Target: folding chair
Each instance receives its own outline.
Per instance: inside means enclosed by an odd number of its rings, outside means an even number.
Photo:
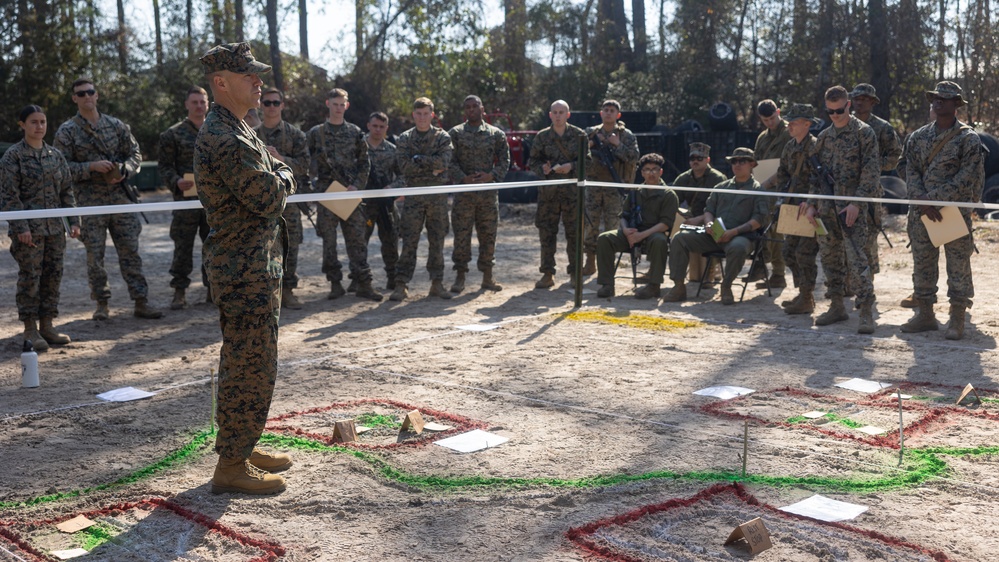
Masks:
[[[766,286],[768,296],[773,297],[769,281],[769,272],[767,268],[764,249],[766,242],[770,241],[765,234],[769,230],[769,226],[751,233],[750,237],[753,243],[752,249],[747,257],[750,264],[750,272],[757,266],[762,267],[764,272],[764,282]],[[699,296],[702,288],[708,284],[716,284],[708,278],[714,260],[723,265],[727,254],[722,250],[718,250],[701,254],[705,260],[705,267],[702,273],[695,298]],[[743,301],[746,290],[750,282],[747,275],[742,278],[743,286],[739,301]]]

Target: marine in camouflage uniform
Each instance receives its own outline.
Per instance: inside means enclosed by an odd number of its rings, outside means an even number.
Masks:
[[[33,219],[9,220],[10,252],[19,266],[15,299],[19,318],[25,325],[24,339],[32,343],[36,351],[45,351],[50,343],[62,345],[70,342],[69,337],[55,331],[51,322],[57,317],[67,233],[62,218],[41,218]],[[33,106],[22,111],[20,120],[26,131],[26,139],[9,147],[0,160],[0,211],[9,212],[42,209],[69,208],[76,206],[69,169],[62,153],[43,141],[46,124],[42,121],[40,134],[33,136],[30,142],[40,144],[37,148],[28,143],[28,128],[34,125],[32,118],[45,120],[40,108]],[[78,216],[69,216],[67,220],[71,236],[77,237],[80,233]],[[40,333],[36,323],[41,320]]]
[[[577,242],[576,227],[576,212],[578,189],[576,185],[546,185],[538,187],[538,201],[535,223],[539,230],[541,246],[541,263],[539,269],[544,276],[534,285],[539,289],[553,287],[556,270],[556,260],[557,238],[560,219],[565,231],[568,265],[566,271],[570,276],[574,275],[576,264],[575,250]],[[529,169],[544,180],[577,179],[577,173],[575,169],[580,143],[587,138],[584,130],[567,123],[570,112],[568,104],[561,99],[552,104],[549,114],[553,124],[539,132],[533,141],[528,164]],[[588,167],[591,156],[587,149],[586,160]]]
[[[754,153],[757,160],[777,159],[781,157],[784,148],[791,137],[787,127],[787,121],[781,117],[780,111],[772,100],[762,100],[757,107],[757,112],[766,129],[758,135],[754,149]],[[772,272],[770,282],[758,284],[758,288],[774,287],[781,288],[786,286],[785,273],[786,265],[783,256],[784,237],[772,229],[767,235],[771,240],[765,243],[765,260],[772,265]],[[749,281],[760,279],[765,273],[762,267],[755,271],[750,271]],[[777,199],[770,197],[771,212],[767,219],[773,216],[773,205]],[[763,180],[768,178],[759,178]]]
[[[188,113],[187,117],[160,134],[158,167],[161,178],[172,194],[175,201],[199,199],[193,181],[184,179],[184,174],[193,174],[193,156],[195,141],[208,109],[208,94],[203,88],[193,87],[188,91],[185,103]],[[176,291],[171,305],[171,309],[181,309],[187,306],[185,293],[190,284],[190,275],[193,270],[194,239],[199,236],[203,244],[209,231],[204,208],[173,210],[169,235],[174,243],[174,254],[170,269],[171,279],[170,286]],[[205,287],[209,287],[207,276],[202,266],[202,280]]]
[[[984,158],[980,139],[974,129],[956,119],[956,109],[966,104],[960,86],[952,82],[939,82],[935,90],[926,92],[937,114],[936,122],[925,125],[910,135],[906,144],[908,193],[910,199],[953,202],[976,202],[980,200],[984,182]],[[933,310],[938,288],[940,249],[932,244],[922,219],[923,215],[933,221],[940,220],[940,211],[932,205],[912,205],[909,210],[907,228],[912,247],[914,295],[918,309],[915,316],[901,327],[903,332],[920,332],[938,329]],[[945,338],[955,340],[963,338],[966,309],[971,308],[974,290],[970,260],[975,247],[971,233],[971,209],[960,207],[960,213],[970,233],[944,245],[951,318]]]
[[[385,138],[388,128],[388,115],[377,111],[369,117],[368,126],[369,133],[365,136],[371,168],[366,190],[390,189],[404,186],[401,172],[396,156],[397,146]],[[399,258],[399,216],[394,197],[384,197],[364,200],[366,222],[365,239],[368,243],[377,226],[381,249],[381,253],[387,278],[386,288],[394,291],[396,271]]]
[[[851,104],[856,117],[867,124],[874,130],[877,137],[881,161],[881,171],[883,175],[892,173],[897,168],[902,152],[900,141],[894,129],[889,122],[875,115],[871,111],[874,105],[881,102],[873,85],[862,83],[855,86],[850,93]],[[867,253],[872,273],[880,273],[880,268],[878,245],[878,232],[882,226],[881,204],[870,204],[869,209],[872,228],[871,234],[868,238]],[[879,181],[876,197],[884,198],[884,190]]]
[[[284,103],[284,93],[271,87],[262,94],[262,104],[272,104],[261,108],[264,118],[260,125],[254,128],[256,135],[268,148],[272,156],[288,165],[295,176],[298,193],[308,192],[309,179],[310,157],[306,135],[298,127],[280,118]],[[304,240],[301,204],[287,204],[283,214],[288,234],[288,243],[284,265],[282,296],[282,304],[285,308],[300,309],[303,305],[293,293],[293,289],[297,288],[300,279],[297,273],[300,246]]]
[[[852,277],[860,313],[858,333],[867,334],[873,333],[875,327],[872,312],[875,297],[869,264],[864,249],[871,231],[866,203],[851,202],[847,204],[833,200],[816,200],[815,204],[803,203],[807,217],[821,217],[829,235],[819,237],[820,256],[826,279],[826,295],[831,301],[829,310],[815,318],[815,324],[820,326],[848,320],[849,316],[843,304],[848,273]],[[818,135],[815,152],[823,168],[834,183],[832,196],[874,197],[879,185],[880,160],[876,136],[871,128],[849,113],[849,102],[844,88],[836,86],[826,91],[825,104],[833,124]],[[811,194],[829,194],[822,181],[814,181],[811,186]],[[841,215],[847,223],[846,229],[840,221]]]
[[[505,133],[497,127],[483,121],[483,104],[478,96],[467,96],[463,104],[466,121],[447,131],[453,145],[453,154],[449,171],[452,183],[459,184],[490,183],[502,181],[510,166],[510,152]],[[457,276],[450,290],[458,294],[464,290],[466,273],[472,256],[471,238],[473,226],[477,234],[479,246],[477,267],[483,274],[482,289],[497,291],[503,288],[493,280],[493,268],[495,264],[495,250],[499,217],[498,190],[455,193],[451,215],[454,232],[454,247],[452,258]]]
[[[317,189],[324,193],[333,181],[337,181],[350,190],[364,190],[369,177],[370,165],[364,135],[359,127],[344,120],[343,114],[349,106],[347,92],[337,88],[328,93],[326,103],[329,109],[329,119],[308,131],[308,146],[313,168],[318,174]],[[324,206],[320,204],[317,209],[317,230],[323,241],[323,257],[322,270],[331,285],[330,300],[343,296],[346,292],[341,283],[343,277],[342,268],[337,255],[337,226],[342,230],[349,261],[350,276],[358,283],[357,296],[378,301],[383,297],[371,288],[372,276],[367,259],[366,220],[362,206],[358,205],[347,219],[342,219]]]
[[[54,146],[62,152],[68,162],[74,184],[74,192],[79,206],[131,205],[124,182],[138,173],[141,161],[139,146],[128,126],[118,119],[98,112],[97,103],[99,96],[93,83],[85,78],[73,82],[74,100],[80,112],[60,126],[55,135]],[[81,236],[87,252],[87,267],[91,298],[99,303],[93,317],[96,321],[109,318],[108,303],[111,293],[104,261],[107,235],[109,231],[118,255],[120,269],[131,299],[135,301],[135,315],[144,318],[160,318],[163,314],[148,305],[148,285],[142,273],[142,260],[138,251],[138,239],[142,229],[138,216],[133,213],[117,213],[112,215],[82,216]]]
[[[615,100],[605,100],[600,109],[602,125],[586,128],[592,159],[587,170],[587,179],[602,182],[615,182],[631,184],[635,181],[635,172],[639,154],[637,138],[619,119],[621,115],[620,103]],[[590,186],[586,188],[586,212],[589,220],[585,223],[584,236],[584,249],[586,256],[582,275],[591,275],[597,271],[595,262],[597,238],[603,231],[616,229],[622,209],[622,194],[618,188]]]
[[[791,194],[807,194],[811,188],[811,177],[815,173],[808,161],[809,157],[813,155],[816,139],[809,131],[810,127],[819,122],[811,105],[805,104],[792,104],[785,116],[792,138],[785,146],[780,158],[780,163],[776,174],[761,187],[766,190],[771,191],[775,190]],[[793,299],[781,302],[785,312],[789,314],[811,314],[814,310],[814,290],[816,283],[818,269],[817,265],[818,243],[816,237],[784,235],[783,255],[785,262],[792,273],[794,286],[800,291]],[[800,205],[802,199],[788,198],[784,204]]]
[[[710,165],[710,157],[711,147],[705,143],[696,142],[689,145],[689,157],[692,168],[680,174],[671,184],[675,187],[713,188],[727,179],[724,174]],[[686,205],[688,219],[696,219],[703,215],[706,202],[710,194],[706,192],[685,191],[680,190],[681,203]],[[688,220],[688,224],[704,224],[699,220]]]
[[[451,296],[443,287],[444,260],[443,253],[444,241],[449,229],[447,193],[406,196],[404,201],[401,224],[402,250],[396,271],[396,287],[391,296],[392,301],[401,301],[408,297],[408,285],[414,275],[420,238],[425,224],[429,247],[426,267],[432,281],[429,295],[449,300]],[[397,159],[407,187],[441,186],[447,183],[453,150],[451,139],[445,131],[432,125],[433,104],[428,98],[418,98],[414,103],[413,117],[416,126],[402,133],[397,140]]]
[[[215,103],[199,133],[195,149],[195,177],[200,198],[212,229],[203,247],[204,261],[219,311],[223,341],[220,353],[217,399],[218,431],[215,448],[220,457],[212,482],[212,492],[274,493],[285,489],[283,478],[257,470],[278,470],[269,460],[291,465],[289,457],[264,454],[255,447],[264,429],[276,381],[283,256],[286,237],[283,215],[288,197],[297,190],[292,168],[273,157],[242,117],[259,99],[260,73],[271,68],[254,60],[247,43],[216,46],[201,59],[209,78]]]

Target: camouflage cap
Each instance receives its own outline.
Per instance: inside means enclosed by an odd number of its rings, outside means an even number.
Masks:
[[[248,43],[231,43],[215,46],[199,59],[204,67],[206,75],[221,71],[229,71],[240,74],[256,74],[269,72],[272,67],[256,60],[253,56]]]
[[[854,87],[853,91],[849,92],[849,97],[851,100],[856,97],[866,96],[872,98],[876,103],[880,103],[881,99],[877,96],[875,87],[873,85],[866,83],[860,83]]]
[[[784,118],[789,122],[800,119],[804,119],[809,121],[814,125],[820,124],[821,120],[815,117],[815,110],[813,106],[809,104],[793,103],[789,107],[783,114]]]
[[[746,147],[737,147],[731,156],[726,157],[727,162],[731,162],[736,159],[748,159],[756,163],[755,155],[753,149]]]
[[[964,105],[968,102],[962,98],[963,90],[959,85],[950,81],[941,81],[936,86],[936,90],[926,91],[926,97],[931,103],[935,98],[950,99],[957,99],[959,107]]]
[[[707,158],[710,157],[711,147],[704,143],[698,142],[694,142],[689,145],[690,153],[689,151],[689,156],[695,156]]]

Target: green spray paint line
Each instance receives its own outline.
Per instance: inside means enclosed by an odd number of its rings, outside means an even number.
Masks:
[[[74,538],[78,541],[80,547],[89,552],[109,541],[113,540],[118,533],[116,529],[110,528],[99,523],[78,532]]]
[[[373,413],[365,413],[355,416],[355,424],[375,428],[383,427],[386,428],[398,428],[402,426],[401,422],[396,419],[395,416],[378,414],[371,412]]]
[[[822,416],[832,422],[839,423],[853,429],[864,427],[864,424],[854,421],[844,417],[840,417],[833,413],[826,413]],[[811,419],[799,415],[787,419],[786,422],[792,424],[806,423],[812,421]]]

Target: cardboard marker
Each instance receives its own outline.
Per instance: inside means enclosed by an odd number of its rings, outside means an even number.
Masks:
[[[955,405],[959,405],[970,393],[974,393],[977,403],[980,404],[982,403],[981,399],[974,387],[969,383],[963,390],[956,402]]]
[[[741,539],[746,541],[750,549],[750,554],[753,555],[757,554],[772,547],[770,535],[761,518],[758,517],[750,521],[742,524],[734,529],[727,540],[723,545],[728,545],[736,542]]]
[[[412,431],[419,434],[424,430],[425,422],[419,410],[414,410],[408,413],[407,413],[400,428],[400,433],[403,433],[407,431]]]
[[[354,421],[353,419],[347,419],[343,420],[337,420],[334,427],[333,438],[334,442],[339,442],[343,443],[348,442],[356,442],[358,439]]]

